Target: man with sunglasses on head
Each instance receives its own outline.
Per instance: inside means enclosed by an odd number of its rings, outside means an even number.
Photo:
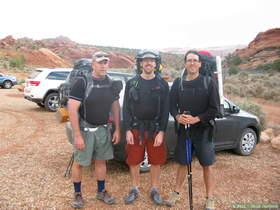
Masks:
[[[167,206],[174,206],[177,200],[179,200],[185,178],[187,173],[186,142],[186,134],[185,125],[190,125],[189,133],[195,153],[203,169],[203,174],[206,191],[206,201],[205,210],[214,210],[214,204],[213,196],[214,186],[214,177],[211,169],[216,160],[212,139],[211,125],[209,122],[213,122],[219,111],[219,97],[218,88],[215,81],[211,77],[200,74],[201,60],[200,54],[196,51],[188,51],[185,55],[185,68],[182,76],[176,79],[171,87],[170,96],[170,112],[177,123],[178,127],[177,131],[178,139],[175,151],[175,156],[174,158],[178,165],[176,180],[176,185],[174,191],[169,194],[169,198],[167,202]]]
[[[136,71],[138,74],[127,82],[125,91],[123,111],[127,145],[126,144],[127,157],[126,162],[130,167],[130,172],[132,183],[129,193],[124,200],[126,205],[133,203],[138,196],[140,183],[139,164],[144,160],[145,150],[147,150],[148,160],[151,165],[150,178],[151,187],[150,196],[153,202],[158,205],[162,205],[163,201],[158,191],[160,174],[160,165],[164,163],[166,159],[164,136],[167,125],[169,113],[168,98],[169,87],[167,82],[160,77],[159,72],[161,62],[161,58],[158,51],[148,50],[143,50],[138,53],[136,57],[137,70]]]
[[[97,183],[97,191],[96,198],[108,204],[114,204],[115,201],[106,190],[105,186],[106,170],[106,161],[112,159],[113,159],[113,144],[117,144],[120,140],[120,114],[119,93],[122,87],[119,87],[117,92],[116,88],[112,87],[113,83],[107,75],[107,71],[109,67],[109,63],[110,59],[108,54],[100,51],[95,53],[92,58],[92,76],[87,79],[83,77],[78,79],[71,90],[69,97],[68,106],[70,120],[73,132],[74,144],[74,162],[72,168],[72,178],[75,192],[74,195],[74,201],[72,205],[75,208],[83,208],[84,204],[81,191],[82,171],[83,166],[90,166],[94,161]],[[108,126],[109,112],[113,112],[112,113],[115,124],[115,130],[112,137]]]

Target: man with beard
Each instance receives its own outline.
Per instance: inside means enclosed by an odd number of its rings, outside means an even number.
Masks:
[[[169,103],[168,94],[169,90],[168,83],[159,76],[159,71],[161,60],[159,52],[150,50],[144,50],[139,52],[136,57],[137,69],[138,74],[127,82],[125,92],[123,110],[127,144],[126,149],[128,157],[127,157],[126,162],[130,167],[130,173],[132,181],[132,185],[128,195],[125,199],[125,204],[130,204],[138,197],[140,180],[139,169],[139,164],[144,160],[145,150],[147,151],[149,163],[151,164],[151,175],[150,179],[151,185],[151,191],[150,196],[154,203],[158,205],[162,205],[163,201],[158,191],[160,174],[160,165],[164,163],[166,159],[166,154],[164,138],[165,131],[167,126],[169,113],[168,112],[168,101]]]

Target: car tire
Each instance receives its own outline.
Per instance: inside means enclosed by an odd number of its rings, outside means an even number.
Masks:
[[[56,112],[58,108],[58,93],[54,92],[52,93],[51,93],[45,98],[44,105],[47,110],[51,112]]]
[[[35,103],[40,107],[44,107],[44,104],[42,103]]]
[[[237,146],[235,149],[235,152],[240,155],[247,156],[252,154],[253,153],[256,146],[257,141],[257,137],[256,133],[253,129],[249,128],[245,128],[247,129],[244,129],[240,138],[238,141]]]
[[[148,156],[146,150],[145,153],[144,159],[140,164],[140,173],[145,173],[150,171],[151,164],[148,162]]]
[[[8,80],[3,83],[3,87],[6,89],[10,89],[12,86],[12,82]]]

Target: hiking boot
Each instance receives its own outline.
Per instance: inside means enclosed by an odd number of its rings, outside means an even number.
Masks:
[[[170,207],[175,206],[176,203],[180,198],[179,194],[175,192],[171,192],[170,194],[169,192],[169,196],[167,202],[166,200],[166,205]]]
[[[205,210],[214,210],[215,209],[214,206],[214,199],[212,198],[206,198]]]
[[[74,200],[72,204],[72,207],[75,208],[83,208],[84,204],[81,192],[75,192],[74,195]]]
[[[131,189],[129,192],[128,196],[124,198],[125,205],[126,204],[131,204],[135,199],[136,201],[136,199],[138,196],[138,190],[136,189]]]
[[[115,203],[115,199],[112,197],[111,196],[105,189],[103,192],[97,192],[96,199],[104,201],[105,203],[110,205]]]
[[[156,191],[158,190],[152,190],[150,195],[151,197],[151,198],[156,205],[163,205],[163,201],[158,192]]]

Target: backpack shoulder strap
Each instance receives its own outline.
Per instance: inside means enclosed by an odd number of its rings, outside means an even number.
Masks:
[[[204,88],[208,91],[211,81],[211,77],[209,76],[203,76],[203,78]]]

